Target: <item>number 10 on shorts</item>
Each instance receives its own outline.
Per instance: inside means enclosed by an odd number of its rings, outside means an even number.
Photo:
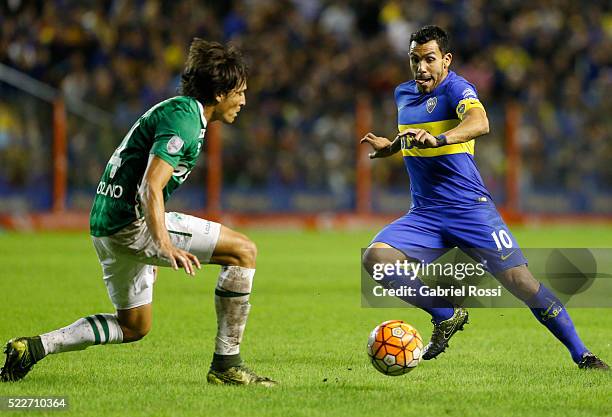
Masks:
[[[492,232],[491,234],[498,250],[498,251],[502,251],[502,246],[507,249],[513,248],[513,243],[511,238],[507,231],[503,229]]]

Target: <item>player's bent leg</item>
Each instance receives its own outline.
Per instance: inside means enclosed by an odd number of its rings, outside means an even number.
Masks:
[[[240,346],[251,306],[249,300],[254,277],[257,251],[254,243],[244,235],[222,225],[217,245],[211,257],[211,263],[221,264],[222,268],[219,275],[215,291],[215,305],[217,316],[218,326],[212,365],[213,370],[222,371],[241,365]]]
[[[97,249],[103,265],[105,283],[111,299],[117,310],[116,314],[105,313],[95,314],[82,318],[67,326],[38,336],[15,338],[8,342],[5,349],[6,359],[0,374],[1,381],[16,381],[24,378],[34,365],[48,355],[65,352],[83,350],[93,345],[115,344],[139,340],[150,330],[151,316],[152,285],[155,279],[155,267],[112,256],[101,245],[105,242],[98,242]]]
[[[29,337],[21,337],[10,340],[7,344],[4,352],[6,356],[5,363],[0,373],[0,379],[4,382],[17,381],[25,377],[35,364],[50,354],[81,350],[93,345],[123,343],[123,333],[115,314],[102,313],[84,317],[65,327],[39,336]]]
[[[254,384],[266,386],[274,386],[276,382],[268,378],[259,376],[243,365],[240,355],[240,346],[251,306],[249,302],[255,271],[257,252],[256,245],[245,235],[230,229],[224,226],[220,226],[218,238],[209,262],[222,265],[215,291],[215,307],[218,325],[214,352],[210,370],[207,376],[208,383],[222,385],[245,385]],[[192,252],[197,255],[196,251]]]
[[[148,334],[152,326],[152,304],[151,303],[129,309],[117,309],[117,318],[123,334],[123,343],[128,343],[140,340]]]
[[[414,289],[415,296],[399,296],[399,298],[408,303],[424,310],[431,315],[434,323],[439,323],[453,316],[454,306],[442,297],[422,296],[420,289],[426,285],[416,276],[411,277],[395,273],[385,273],[383,277],[377,280],[384,288],[395,288],[405,286]],[[364,251],[362,262],[364,267],[371,277],[374,277],[374,269],[384,270],[383,266],[389,264],[394,264],[399,261],[400,263],[411,259],[403,252],[384,242],[374,242]],[[377,269],[377,265],[381,266]]]
[[[384,242],[374,242],[363,252],[362,265],[373,279],[377,268],[378,273],[384,272],[383,278],[376,279],[384,288],[396,288],[405,286],[414,289],[415,296],[401,296],[399,298],[408,303],[424,310],[431,314],[434,321],[438,323],[449,318],[453,315],[453,305],[442,297],[422,296],[420,289],[426,285],[416,276],[410,277],[404,274],[398,274],[394,267],[392,273],[387,273],[384,266],[389,264],[393,265],[398,262],[402,263],[407,260],[412,260],[405,253]]]
[[[417,277],[410,278],[405,276],[398,276],[390,274],[377,281],[386,288],[393,288],[401,286],[407,286],[415,290],[415,296],[403,296],[399,298],[428,312],[432,317],[434,327],[430,341],[424,350],[423,359],[428,360],[435,358],[446,349],[451,338],[456,332],[463,329],[464,325],[468,323],[468,313],[466,309],[454,306],[442,297],[421,296],[420,288],[426,285]],[[401,251],[383,242],[374,242],[364,251],[362,262],[366,270],[372,277],[376,264],[393,264],[397,261],[403,262],[409,258]]]
[[[218,326],[213,359],[208,377],[209,383],[222,384],[250,384],[273,385],[274,381],[258,376],[243,366],[239,348],[250,309],[249,298],[255,272],[257,249],[254,243],[246,236],[214,222],[180,213],[166,213],[166,225],[173,243],[177,246],[196,255],[202,264],[209,263],[222,265],[215,291],[215,305]]]
[[[609,369],[608,365],[588,350],[578,335],[573,323],[564,305],[552,292],[533,277],[526,265],[520,265],[497,273],[496,278],[514,295],[525,303],[539,322],[545,326],[556,338],[564,344],[569,351],[573,360],[581,369]]]

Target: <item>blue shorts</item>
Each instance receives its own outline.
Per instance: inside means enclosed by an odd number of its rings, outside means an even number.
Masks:
[[[431,262],[452,248],[458,247],[476,261],[484,264],[487,270],[493,274],[521,265],[527,264],[527,260],[492,202],[483,202],[468,206],[454,206],[420,207],[412,209],[406,214],[388,225],[378,233],[372,241],[385,243],[403,252],[410,258]],[[440,251],[424,251],[418,249],[440,249]]]

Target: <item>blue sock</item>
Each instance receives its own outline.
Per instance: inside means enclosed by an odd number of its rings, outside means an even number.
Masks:
[[[383,279],[379,281],[383,287],[389,289],[404,286],[415,289],[416,296],[398,296],[400,299],[425,311],[431,315],[434,322],[439,323],[452,317],[454,313],[454,306],[447,300],[441,297],[423,296],[419,294],[419,289],[426,285],[417,277],[411,279],[407,276],[386,275]]]
[[[530,308],[535,317],[560,341],[564,344],[569,351],[574,362],[578,363],[582,358],[583,354],[588,351],[576,332],[574,325],[568,313],[560,300],[547,288],[541,283],[538,292],[530,299],[525,302]]]

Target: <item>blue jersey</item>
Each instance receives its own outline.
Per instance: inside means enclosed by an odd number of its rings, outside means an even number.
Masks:
[[[410,212],[385,227],[372,241],[382,242],[405,253],[410,258],[429,262],[452,247],[458,247],[478,261],[494,274],[528,262],[496,209],[477,169],[474,160],[474,139],[464,143],[426,149],[415,148],[408,140],[402,140],[402,153],[411,181],[412,205]],[[423,94],[418,91],[414,80],[397,86],[395,97],[398,110],[398,129],[402,131],[408,128],[421,128],[435,136],[456,127],[469,109],[477,107],[484,109],[478,98],[475,87],[464,79],[451,71],[439,86],[429,94]],[[442,249],[425,253],[433,258],[422,259],[424,249]]]
[[[401,150],[411,183],[412,207],[473,204],[477,202],[490,201],[491,197],[483,182],[474,160],[474,139],[464,143],[426,149],[416,148],[407,140],[402,140]],[[395,91],[395,99],[398,110],[398,130],[402,131],[408,128],[416,128],[423,129],[435,136],[456,127],[469,109],[476,107],[484,109],[478,98],[475,87],[451,70],[442,83],[429,94],[420,94],[414,80],[399,85]]]

